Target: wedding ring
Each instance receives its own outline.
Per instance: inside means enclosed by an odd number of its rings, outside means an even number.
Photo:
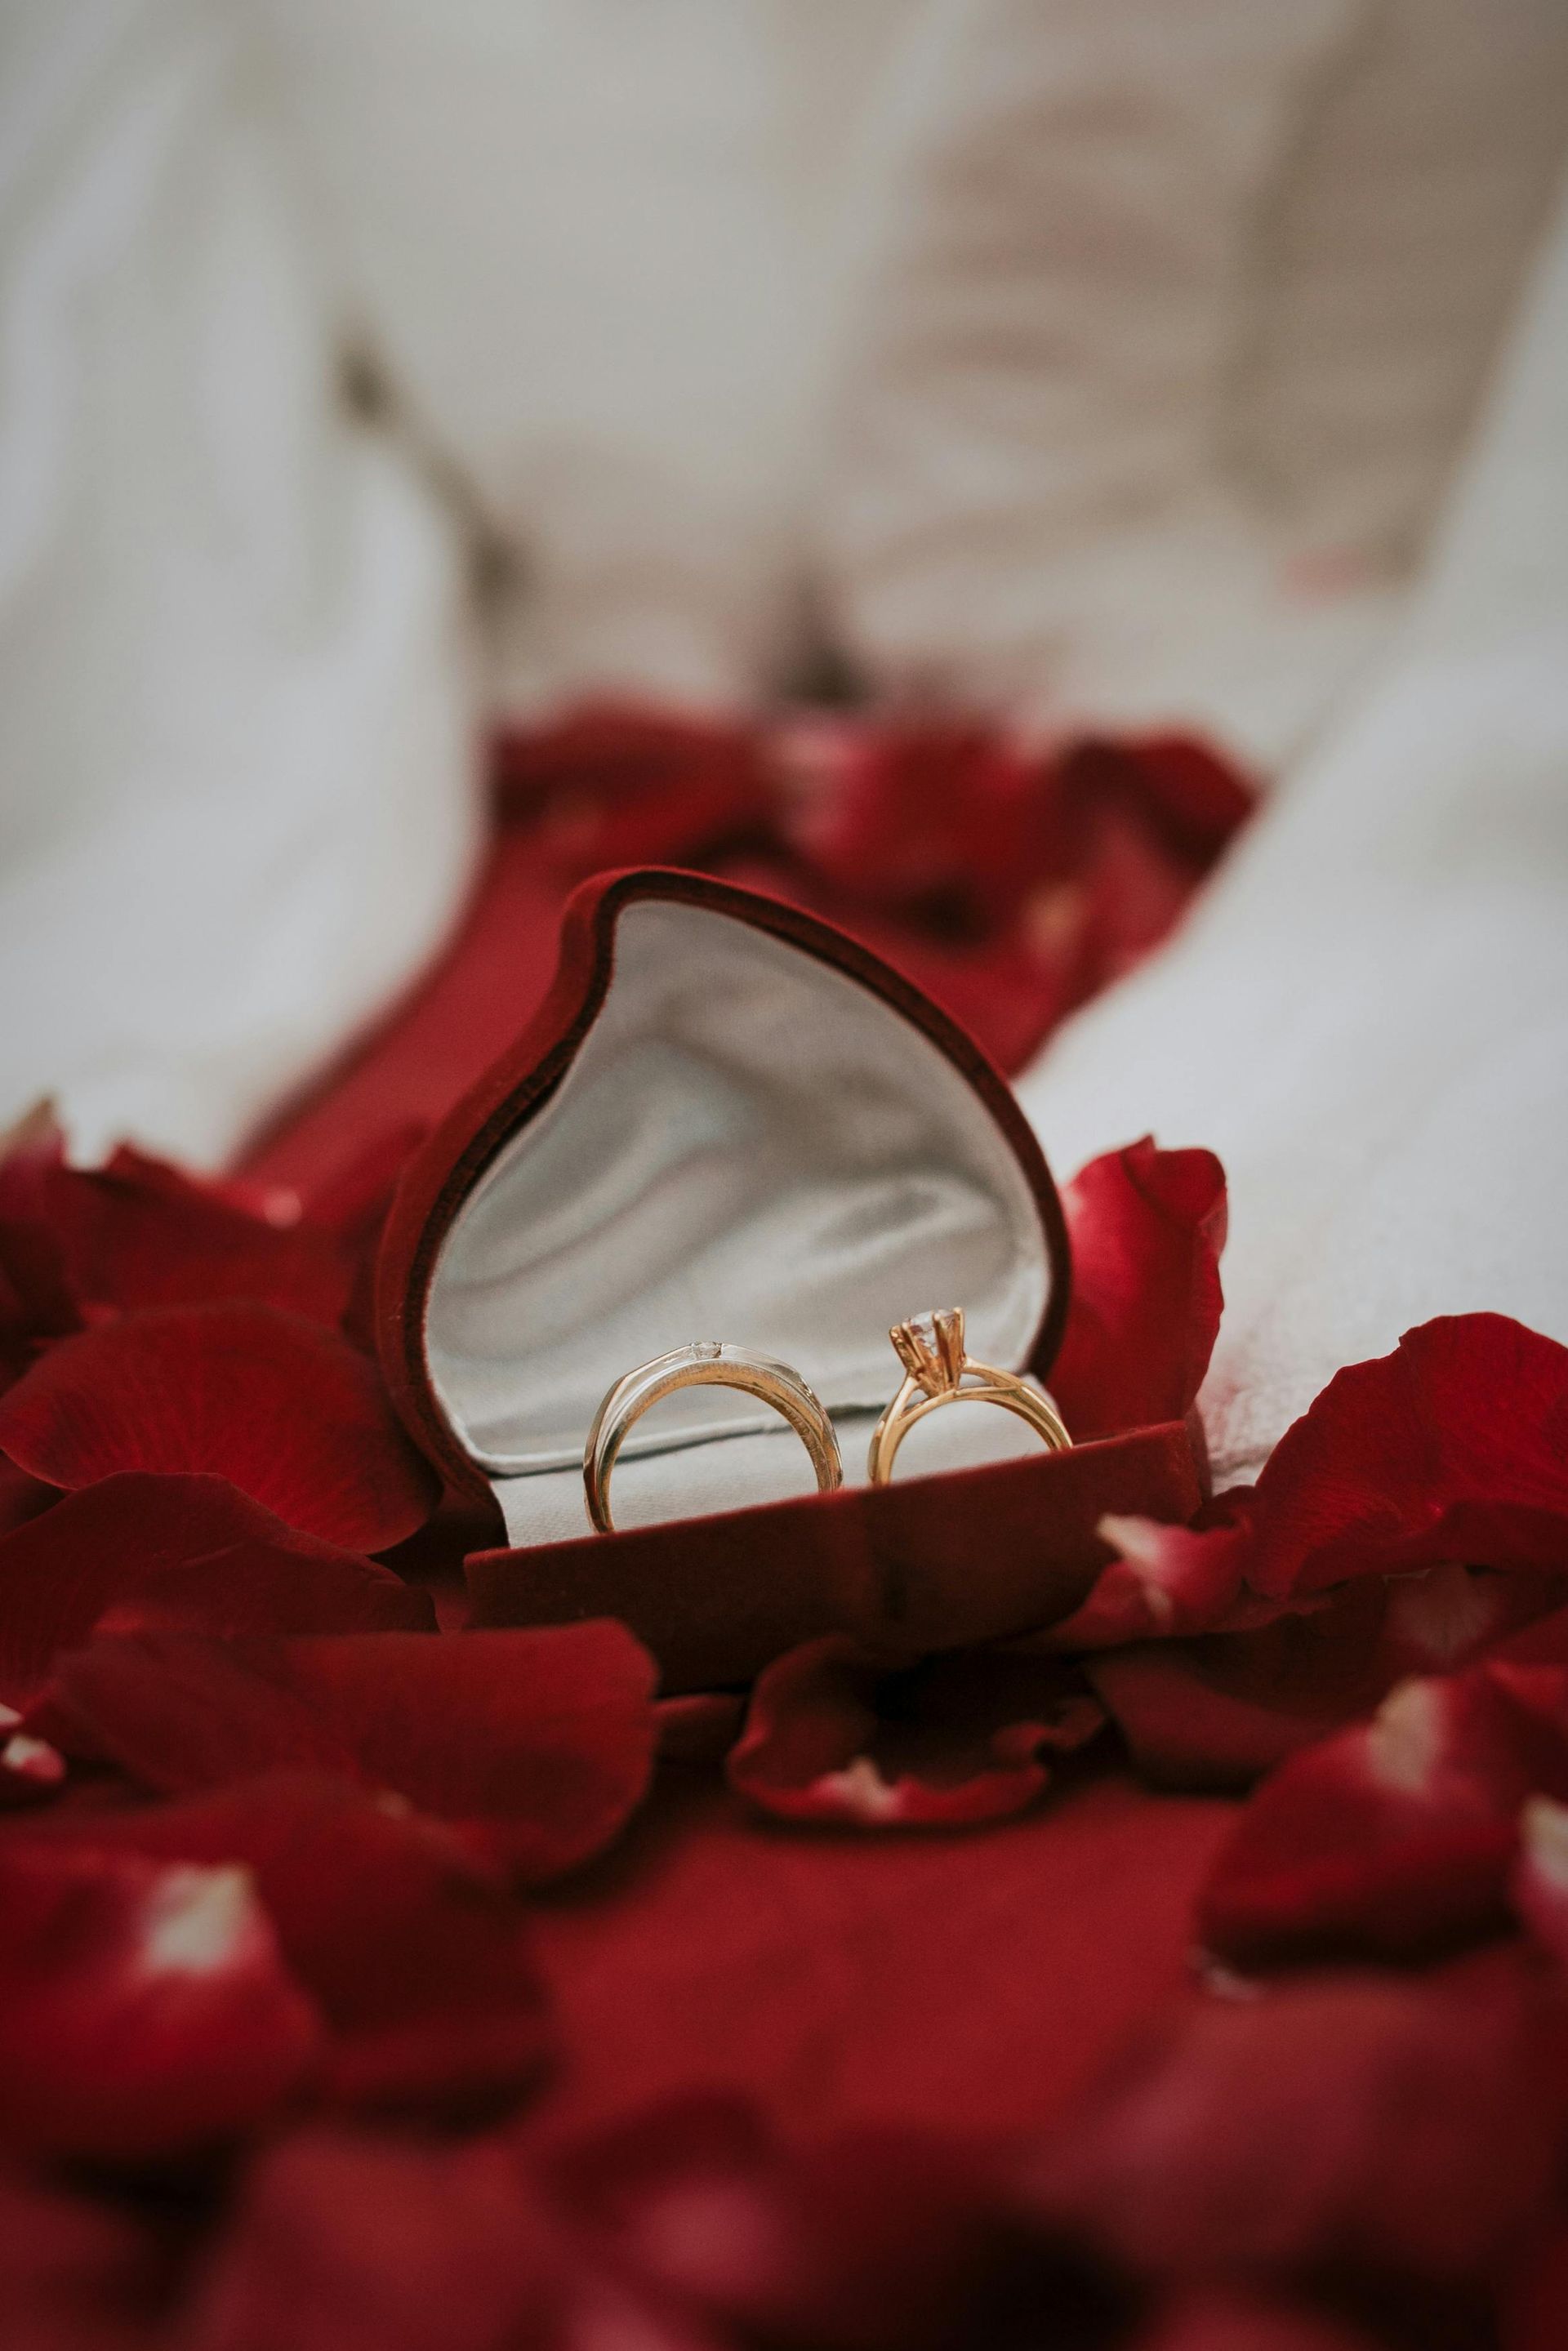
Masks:
[[[998,1405],[1029,1423],[1051,1449],[1068,1449],[1071,1438],[1051,1399],[1015,1375],[975,1361],[965,1353],[964,1314],[960,1309],[943,1309],[925,1312],[894,1327],[888,1336],[907,1374],[876,1426],[870,1445],[868,1472],[872,1484],[887,1484],[899,1447],[911,1427],[933,1410],[957,1402],[970,1401]]]
[[[595,1416],[585,1447],[583,1470],[586,1504],[591,1525],[602,1534],[613,1531],[609,1499],[610,1483],[616,1459],[633,1424],[655,1404],[680,1388],[694,1385],[716,1385],[738,1390],[766,1402],[783,1416],[800,1437],[813,1464],[819,1491],[840,1487],[843,1473],[837,1438],[826,1411],[814,1393],[790,1366],[763,1354],[722,1342],[696,1341],[659,1356],[626,1374],[608,1391]]]

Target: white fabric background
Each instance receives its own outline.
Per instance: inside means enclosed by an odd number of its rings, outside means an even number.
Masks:
[[[57,1091],[81,1148],[96,1153],[126,1131],[198,1160],[220,1159],[256,1115],[371,1012],[442,935],[468,867],[476,812],[470,782],[474,702],[464,653],[455,536],[405,459],[350,422],[334,401],[335,358],[306,233],[289,197],[264,75],[231,12],[183,0],[14,0],[0,15],[0,1118]]]
[[[472,755],[482,715],[539,711],[596,686],[745,705],[789,677],[815,621],[885,696],[940,691],[1052,727],[1089,719],[1196,720],[1282,778],[1285,800],[1173,955],[1065,1038],[1027,1090],[1059,1165],[1142,1129],[1218,1144],[1233,1166],[1232,1311],[1209,1395],[1227,1466],[1246,1467],[1331,1368],[1441,1304],[1503,1304],[1568,1336],[1560,1277],[1563,806],[1563,344],[1552,295],[1513,398],[1500,411],[1412,632],[1406,611],[1555,185],[1568,119],[1568,12],[1552,0],[9,0],[0,39],[0,1118],[53,1089],[87,1152],[121,1134],[215,1162],[420,966],[459,906],[475,841]],[[479,624],[463,575],[480,541],[507,554],[513,583]],[[350,352],[382,387],[382,422],[350,413],[339,376]]]
[[[1222,1335],[1202,1403],[1219,1475],[1249,1476],[1288,1423],[1342,1364],[1387,1351],[1405,1329],[1436,1313],[1496,1309],[1568,1342],[1568,214],[1564,215],[1489,431],[1456,503],[1431,579],[1378,680],[1271,810],[1173,948],[1071,1024],[1020,1090],[1058,1164],[1070,1165],[1144,1128],[1169,1144],[1205,1143],[1226,1160],[1233,1206]]]

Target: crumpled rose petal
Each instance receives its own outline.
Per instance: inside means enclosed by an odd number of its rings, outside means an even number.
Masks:
[[[1045,1753],[1071,1750],[1093,1736],[1104,1719],[1098,1704],[1059,1660],[977,1650],[900,1666],[869,1657],[846,1637],[832,1635],[792,1651],[767,1668],[756,1686],[743,1735],[727,1760],[730,1785],[776,1818],[833,1823],[866,1829],[949,1827],[1007,1817],[1031,1803],[1049,1781]]]
[[[1253,1798],[1219,1855],[1197,1904],[1199,1932],[1211,1950],[1241,1968],[1346,1953],[1408,1960],[1456,1947],[1506,1924],[1506,1892],[1520,1807],[1533,1791],[1568,1798],[1568,1672],[1548,1667],[1504,1669],[1494,1663],[1452,1677],[1404,1682],[1385,1699],[1372,1721],[1327,1740],[1288,1761]]]
[[[430,1599],[374,1562],[298,1531],[216,1477],[125,1473],[67,1496],[52,1510],[0,1538],[0,1698],[19,1708],[39,1688],[57,1651],[82,1643],[99,1625],[122,1632],[149,1627],[183,1627],[217,1635],[434,1628]]]
[[[1247,1574],[1255,1590],[1274,1596],[1319,1591],[1354,1574],[1403,1573],[1457,1561],[1474,1566],[1562,1571],[1568,1559],[1568,1349],[1502,1315],[1480,1313],[1435,1319],[1405,1334],[1394,1353],[1343,1369],[1281,1439],[1259,1477],[1256,1497],[1256,1544]]]
[[[19,2146],[57,2155],[123,2161],[161,2158],[215,2144],[256,2126],[301,2085],[320,2053],[321,2025],[312,2004],[284,1967],[270,1923],[244,1868],[152,1861],[131,1854],[92,1855],[7,1839],[0,1844],[0,2136]]]
[[[61,1341],[0,1399],[0,1447],[31,1476],[74,1489],[124,1471],[221,1475],[290,1525],[328,1541],[365,1552],[381,1551],[413,1532],[435,1505],[437,1481],[396,1424],[371,1365],[344,1341],[301,1318],[262,1305],[224,1304],[141,1312]]]
[[[489,2351],[572,2341],[553,2332],[563,2296],[562,2252],[536,2211],[517,2154],[492,2140],[455,2147],[318,2126],[301,2131],[258,2155],[242,2183],[236,2210],[206,2264],[182,2319],[181,2351]],[[651,2331],[604,2337],[604,2351],[618,2338],[629,2351],[665,2351]]]
[[[1066,2116],[1032,2164],[1033,2190],[1044,2216],[1078,2229],[1135,2273],[1171,2280],[1383,2278],[1448,2290],[1479,2277],[1550,2205],[1564,2129],[1564,2092],[1555,2057],[1559,2023],[1530,1971],[1505,1951],[1418,1980],[1354,1970],[1297,1979],[1251,2000],[1196,2000],[1176,2010],[1079,2110]]]
[[[1082,1659],[1082,1669],[1115,1720],[1142,1776],[1159,1786],[1242,1790],[1291,1754],[1370,1712],[1399,1680],[1468,1663],[1562,1602],[1563,1579],[1532,1572],[1501,1573],[1451,1565],[1398,1580],[1364,1579],[1302,1604],[1243,1603],[1266,1612],[1268,1621],[1250,1629],[1220,1631],[1178,1641],[1141,1641]]]
[[[532,820],[535,853],[572,881],[612,867],[670,862],[688,863],[765,820],[768,804],[758,740],[750,727],[609,703],[580,708],[533,730],[510,732],[499,740],[496,761],[506,804]]]
[[[335,1326],[348,1305],[352,1260],[329,1232],[303,1218],[297,1196],[276,1191],[254,1205],[241,1198],[237,1186],[187,1175],[172,1165],[121,1145],[101,1167],[79,1168],[67,1163],[63,1134],[47,1113],[33,1120],[0,1162],[0,1261],[5,1258],[7,1233],[47,1231],[57,1252],[67,1294],[75,1301],[123,1311],[241,1298],[269,1304]]]
[[[1061,830],[1051,773],[1015,741],[971,720],[934,718],[914,723],[886,722],[871,731],[851,720],[816,719],[792,726],[779,740],[779,756],[792,788],[785,819],[791,845],[821,880],[871,905],[930,909],[957,901],[966,927],[1013,919]]]
[[[1218,1267],[1226,1232],[1227,1206],[1224,1172],[1213,1154],[1200,1150],[1160,1151],[1148,1137],[1090,1163],[1064,1190],[1063,1200],[1073,1256],[1073,1290],[1061,1350],[1051,1374],[1051,1388],[1075,1441],[1186,1416],[1198,1393],[1218,1333],[1223,1301]]]
[[[1250,1540],[1250,1488],[1236,1488],[1212,1499],[1189,1526],[1165,1524],[1148,1518],[1111,1514],[1101,1520],[1099,1531],[1118,1555],[1101,1573],[1082,1605],[1040,1637],[1040,1645],[1066,1655],[1119,1646],[1140,1640],[1181,1638],[1218,1626],[1273,1618],[1278,1609],[1243,1595],[1242,1578]]]
[[[315,2097],[340,2106],[462,2118],[501,2111],[537,2082],[549,2052],[549,2026],[527,1919],[516,1897],[442,1825],[327,1774],[275,1771],[200,1797],[134,1810],[73,1813],[57,1809],[0,1833],[0,1858],[41,1848],[98,1860],[127,1855],[218,1867],[234,1864],[251,1874],[290,1972],[315,2000],[330,2031],[310,2082]]]
[[[114,1763],[146,1786],[176,1794],[296,1764],[341,1771],[445,1820],[476,1852],[507,1865],[520,1881],[538,1882],[575,1866],[612,1841],[645,1792],[653,1754],[653,1661],[622,1625],[606,1621],[565,1628],[482,1631],[441,1636],[394,1632],[220,1643],[177,1633],[101,1639],[58,1662],[43,1713],[45,1727],[78,1752]]]

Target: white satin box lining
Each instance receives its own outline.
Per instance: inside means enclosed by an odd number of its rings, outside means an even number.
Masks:
[[[1009,1369],[1022,1367],[1045,1311],[1051,1281],[1040,1208],[1010,1141],[958,1066],[893,1006],[834,967],[729,914],[673,901],[630,904],[617,923],[613,970],[600,1013],[549,1102],[502,1148],[453,1221],[438,1258],[427,1304],[427,1355],[437,1396],[461,1440],[496,1483],[514,1541],[547,1541],[581,1527],[580,1460],[588,1426],[606,1387],[632,1366],[691,1338],[717,1337],[784,1358],[811,1384],[840,1426],[847,1482],[862,1480],[870,1427],[902,1376],[885,1335],[891,1323],[932,1303],[964,1306],[972,1353]],[[804,1454],[766,1406],[709,1388],[673,1396],[632,1434],[616,1480],[618,1523],[739,1507],[810,1487]],[[978,1410],[935,1416],[927,1467],[954,1467],[1017,1448],[1008,1416]]]

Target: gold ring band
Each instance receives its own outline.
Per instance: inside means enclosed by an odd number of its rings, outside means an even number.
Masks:
[[[590,1522],[601,1534],[613,1531],[608,1495],[615,1461],[633,1424],[652,1406],[678,1389],[692,1385],[716,1385],[739,1390],[770,1405],[800,1436],[811,1460],[819,1490],[832,1490],[842,1483],[841,1461],[836,1434],[818,1396],[790,1366],[768,1356],[718,1341],[695,1341],[632,1369],[615,1383],[601,1402],[588,1436],[583,1462],[585,1497]]]
[[[914,1318],[891,1329],[889,1338],[907,1374],[873,1430],[868,1456],[868,1476],[873,1485],[889,1482],[897,1451],[911,1427],[933,1410],[959,1401],[996,1404],[1029,1423],[1050,1449],[1068,1449],[1071,1439],[1051,1399],[1015,1375],[977,1362],[964,1353],[964,1313],[958,1309],[941,1309]]]

